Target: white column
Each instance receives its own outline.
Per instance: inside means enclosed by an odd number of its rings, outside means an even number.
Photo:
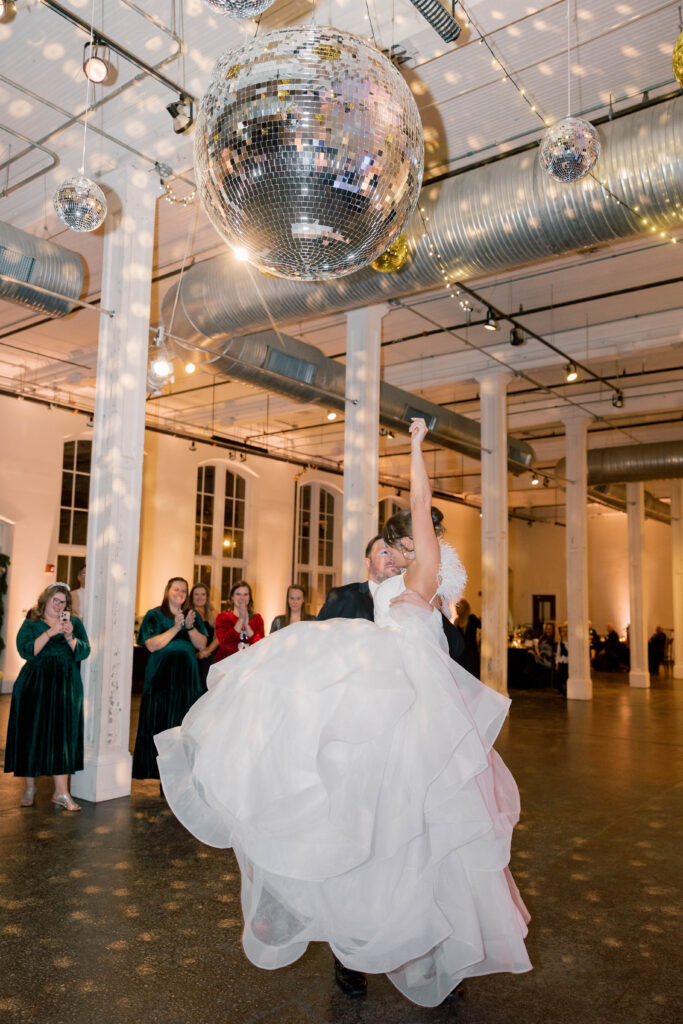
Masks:
[[[629,682],[631,686],[645,688],[650,687],[650,679],[647,656],[647,630],[644,611],[645,603],[643,562],[645,517],[644,510],[644,484],[640,482],[629,482],[626,486],[626,494],[628,526],[629,588],[630,620],[629,636],[630,640],[630,665]]]
[[[508,451],[506,413],[506,386],[511,376],[508,372],[496,370],[479,375],[481,418],[481,474],[482,512],[481,536],[482,550],[482,620],[481,643],[481,678],[484,683],[499,692],[507,695],[508,581],[508,532],[507,473]]]
[[[563,417],[566,428],[566,575],[568,630],[568,649],[569,671],[567,685],[567,699],[588,700],[592,698],[592,682],[590,672],[590,656],[588,630],[588,553],[587,530],[587,428],[590,417],[581,411],[570,412]]]
[[[672,480],[671,501],[672,559],[674,654],[673,674],[675,678],[683,678],[683,479]]]
[[[343,493],[343,528],[342,583],[364,579],[364,552],[367,542],[377,533],[380,357],[382,319],[386,312],[384,304],[347,313],[346,393]]]
[[[133,640],[141,494],[152,265],[157,182],[146,170],[131,168],[112,185],[120,201],[120,210],[110,212],[106,222],[103,260],[102,307],[116,311],[114,319],[100,317],[87,549],[88,582],[85,617],[93,650],[83,669],[85,696],[85,768],[71,780],[74,795],[96,802],[130,794],[132,760],[128,750]]]

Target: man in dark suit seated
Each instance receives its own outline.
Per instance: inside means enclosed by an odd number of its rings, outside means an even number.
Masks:
[[[391,552],[380,534],[367,543],[365,554],[365,565],[368,577],[366,581],[352,583],[333,588],[329,593],[324,604],[317,617],[320,621],[335,618],[362,618],[374,621],[374,594],[380,584],[385,580],[398,574],[400,570],[393,563]],[[365,996],[367,986],[365,974],[347,968],[335,958],[335,977],[339,988],[349,996]],[[461,632],[442,614],[442,622],[451,657],[458,661],[464,650],[464,639]],[[398,600],[428,608],[428,604],[415,592],[407,590]]]

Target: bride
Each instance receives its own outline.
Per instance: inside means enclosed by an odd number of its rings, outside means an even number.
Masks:
[[[244,951],[255,965],[272,970],[299,959],[310,941],[328,942],[339,961],[351,970],[385,974],[404,995],[419,1005],[437,1006],[464,978],[503,971],[519,973],[531,969],[524,943],[528,916],[508,867],[512,831],[520,813],[517,785],[492,746],[508,711],[509,700],[485,686],[449,658],[438,610],[426,611],[400,596],[410,589],[432,604],[458,599],[466,576],[453,549],[439,541],[432,517],[431,494],[421,446],[427,430],[423,419],[411,424],[411,515],[387,524],[394,562],[406,572],[382,582],[375,594],[375,623],[363,619],[297,623],[210,670],[207,693],[191,707],[181,726],[155,736],[162,787],[171,808],[186,828],[207,845],[233,848],[241,869]]]

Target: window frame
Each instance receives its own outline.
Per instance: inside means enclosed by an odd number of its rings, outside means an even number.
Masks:
[[[293,581],[306,587],[309,608],[316,613],[321,607],[329,590],[340,583],[342,554],[342,491],[326,480],[316,477],[311,477],[297,484],[294,515],[293,542],[294,563]],[[310,488],[311,497],[309,510],[310,524],[308,543],[308,559],[304,560],[301,556],[305,553],[302,545],[303,535],[301,530],[302,504],[305,492]],[[331,545],[331,565],[320,561],[320,544]],[[331,520],[329,511],[321,517],[321,498],[323,494],[332,499]],[[321,524],[332,527],[324,531],[321,538]]]
[[[231,461],[223,459],[210,459],[198,463],[195,485],[196,504],[195,509],[195,539],[193,551],[193,583],[208,582],[211,603],[217,611],[223,609],[232,583],[246,577],[249,558],[249,531],[251,490],[249,475],[239,470]],[[242,487],[243,495],[235,500],[243,505],[241,533],[241,553],[239,557],[225,555],[225,541],[226,486],[229,474],[234,478],[233,497]],[[197,529],[208,524],[204,516],[204,505],[202,501],[202,518],[198,519],[197,501],[199,494],[198,482],[200,472],[209,468],[214,468],[213,513],[211,527],[210,553],[196,554]],[[203,489],[202,494],[207,495],[207,491]],[[207,479],[204,473],[203,483]]]

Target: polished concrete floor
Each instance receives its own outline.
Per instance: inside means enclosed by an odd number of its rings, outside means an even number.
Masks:
[[[316,945],[291,968],[267,973],[250,966],[240,948],[239,880],[232,854],[200,846],[171,816],[153,783],[134,783],[132,798],[85,806],[81,814],[64,814],[50,805],[51,779],[40,779],[37,806],[21,811],[22,781],[0,776],[0,1020],[18,1024],[341,1024],[442,1024],[679,1024],[683,1017],[681,862],[683,805],[683,682],[654,677],[651,690],[629,690],[626,675],[597,677],[593,702],[566,702],[551,692],[514,691],[512,713],[496,745],[520,783],[523,811],[513,850],[513,869],[533,918],[528,943],[534,971],[522,976],[501,975],[467,981],[463,992],[433,1011],[405,1002],[383,976],[370,977],[367,999],[353,1002],[335,989],[328,950]],[[0,734],[4,739],[9,698],[0,698]]]

